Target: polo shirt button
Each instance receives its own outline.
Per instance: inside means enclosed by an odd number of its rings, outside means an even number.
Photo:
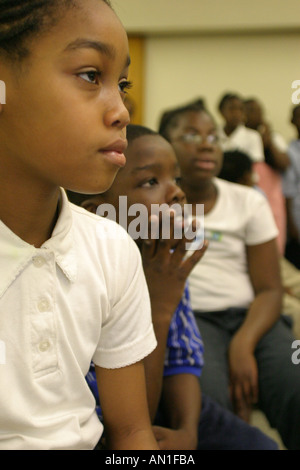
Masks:
[[[42,352],[46,352],[50,347],[51,346],[49,341],[47,340],[43,341],[39,344],[39,350]]]
[[[38,309],[40,312],[44,312],[49,311],[50,307],[50,304],[48,300],[44,298],[42,299],[38,302]]]
[[[38,268],[43,266],[44,265],[46,261],[45,260],[42,256],[35,256],[37,257],[33,258],[33,265]]]

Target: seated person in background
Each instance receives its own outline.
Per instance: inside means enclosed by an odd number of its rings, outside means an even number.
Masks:
[[[300,105],[298,105],[293,108],[291,122],[296,129],[297,133],[297,138],[291,141],[288,148],[288,153],[290,160],[290,166],[283,175],[283,191],[286,197],[287,217],[287,222],[288,238],[286,248],[286,257],[300,270]]]
[[[263,142],[265,159],[265,163],[256,165],[252,168],[258,176],[257,184],[264,192],[269,202],[279,233],[277,240],[280,253],[284,254],[286,242],[286,224],[287,219],[286,215],[285,198],[283,194],[281,176],[283,171],[287,169],[290,163],[287,153],[287,144],[281,135],[277,132],[272,131],[269,124],[265,121],[263,109],[260,103],[255,98],[250,98],[244,101],[246,119],[245,124],[247,128],[257,130],[260,134]]]
[[[261,136],[264,148],[265,162],[277,171],[281,172],[287,169],[290,163],[287,151],[287,145],[284,138],[279,133],[272,130],[270,124],[267,123],[264,116],[264,111],[262,106],[258,100],[254,98],[249,98],[244,100],[245,118],[245,126],[250,129],[256,130]]]
[[[169,122],[165,120],[160,132],[174,147],[181,169],[181,184],[195,216],[197,204],[204,204],[204,215],[205,237],[210,243],[204,256],[191,272],[189,279],[192,306],[205,346],[205,364],[200,380],[202,391],[229,409],[234,409],[243,419],[248,420],[253,402],[257,404],[266,416],[271,426],[277,429],[287,449],[300,449],[299,421],[300,417],[300,373],[291,360],[292,345],[295,339],[290,326],[281,314],[282,288],[276,239],[278,233],[267,199],[256,190],[216,178],[222,166],[222,155],[214,120],[206,110],[197,110],[187,107],[174,110]]]
[[[263,144],[259,133],[255,130],[245,127],[245,110],[243,100],[237,94],[227,93],[221,99],[219,103],[218,109],[225,122],[224,126],[218,130],[220,146],[224,151],[231,150],[240,150],[246,152],[254,162],[264,162],[264,157]]]
[[[186,280],[190,271],[201,258],[206,248],[196,250],[191,257],[186,257],[186,238],[178,239],[143,239],[137,234],[136,241],[141,251],[151,299],[153,322],[158,343],[158,347],[145,362],[146,376],[150,414],[155,423],[154,431],[161,449],[185,450],[190,449],[277,449],[276,444],[257,429],[249,425],[227,410],[206,396],[202,395],[198,380],[203,364],[203,343],[190,305],[189,292]],[[142,204],[146,209],[146,218],[150,216],[153,204],[171,206],[175,204],[182,206],[185,202],[185,196],[178,184],[180,174],[178,164],[173,150],[169,143],[154,131],[141,126],[129,125],[127,132],[129,146],[125,153],[127,160],[125,168],[120,170],[111,188],[102,195],[92,196],[77,195],[69,192],[69,198],[84,207],[92,212],[108,210],[111,206],[116,209],[117,216],[121,218],[120,196],[126,196],[128,209],[135,204]],[[95,395],[99,407],[99,402],[92,365],[87,380]],[[134,217],[129,217],[128,226],[132,222]]]
[[[281,275],[284,288],[283,304],[282,311],[293,319],[293,330],[296,338],[300,340],[300,271],[283,256],[280,256],[280,261]],[[224,152],[222,168],[218,176],[222,179],[235,183],[241,184],[261,190],[256,184],[256,176],[253,170],[253,163],[248,155],[239,151],[234,151],[230,152]]]

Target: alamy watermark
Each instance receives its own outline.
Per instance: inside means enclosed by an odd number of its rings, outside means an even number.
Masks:
[[[291,359],[293,363],[293,364],[297,365],[300,364],[300,340],[294,340],[292,344],[292,349],[296,349],[292,354]]]
[[[119,223],[134,240],[158,239],[169,240],[179,240],[184,238],[187,240],[186,249],[191,250],[201,249],[204,242],[204,204],[196,204],[196,211],[191,217],[192,211],[192,204],[186,204],[182,205],[176,203],[171,206],[167,204],[151,204],[151,208],[150,213],[145,205],[138,203],[128,206],[127,196],[119,196],[119,201],[118,214],[114,205],[106,203],[99,205],[97,209],[97,214]],[[116,230],[115,233],[105,233],[99,230],[97,234],[99,238],[105,238],[114,239],[122,237],[122,232]],[[196,221],[192,225],[192,219]]]
[[[4,81],[0,80],[0,104],[6,104],[6,86]]]
[[[296,89],[297,90],[292,93],[292,97],[291,99],[293,104],[297,105],[300,104],[300,80],[294,80],[291,85],[292,89]]]

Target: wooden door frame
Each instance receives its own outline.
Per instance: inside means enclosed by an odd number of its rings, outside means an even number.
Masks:
[[[145,38],[141,36],[132,35],[128,34],[129,48],[131,60],[131,64],[129,70],[129,80],[133,82],[133,87],[128,92],[128,106],[130,106],[131,113],[131,123],[143,125],[144,115],[144,90],[145,74],[144,70],[145,62]]]

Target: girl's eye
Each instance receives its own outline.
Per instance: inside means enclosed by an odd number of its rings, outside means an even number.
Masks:
[[[132,88],[133,85],[132,82],[131,82],[127,80],[124,80],[119,83],[119,91],[122,93],[126,94],[128,90]]]
[[[150,179],[149,179],[145,182],[141,184],[141,187],[147,188],[152,187],[157,184],[158,184],[158,180],[156,178],[152,178]]]
[[[85,71],[87,72],[83,72],[78,75],[79,76],[84,80],[92,84],[98,85],[97,84],[99,83],[100,75],[101,75],[100,72],[96,71]]]

